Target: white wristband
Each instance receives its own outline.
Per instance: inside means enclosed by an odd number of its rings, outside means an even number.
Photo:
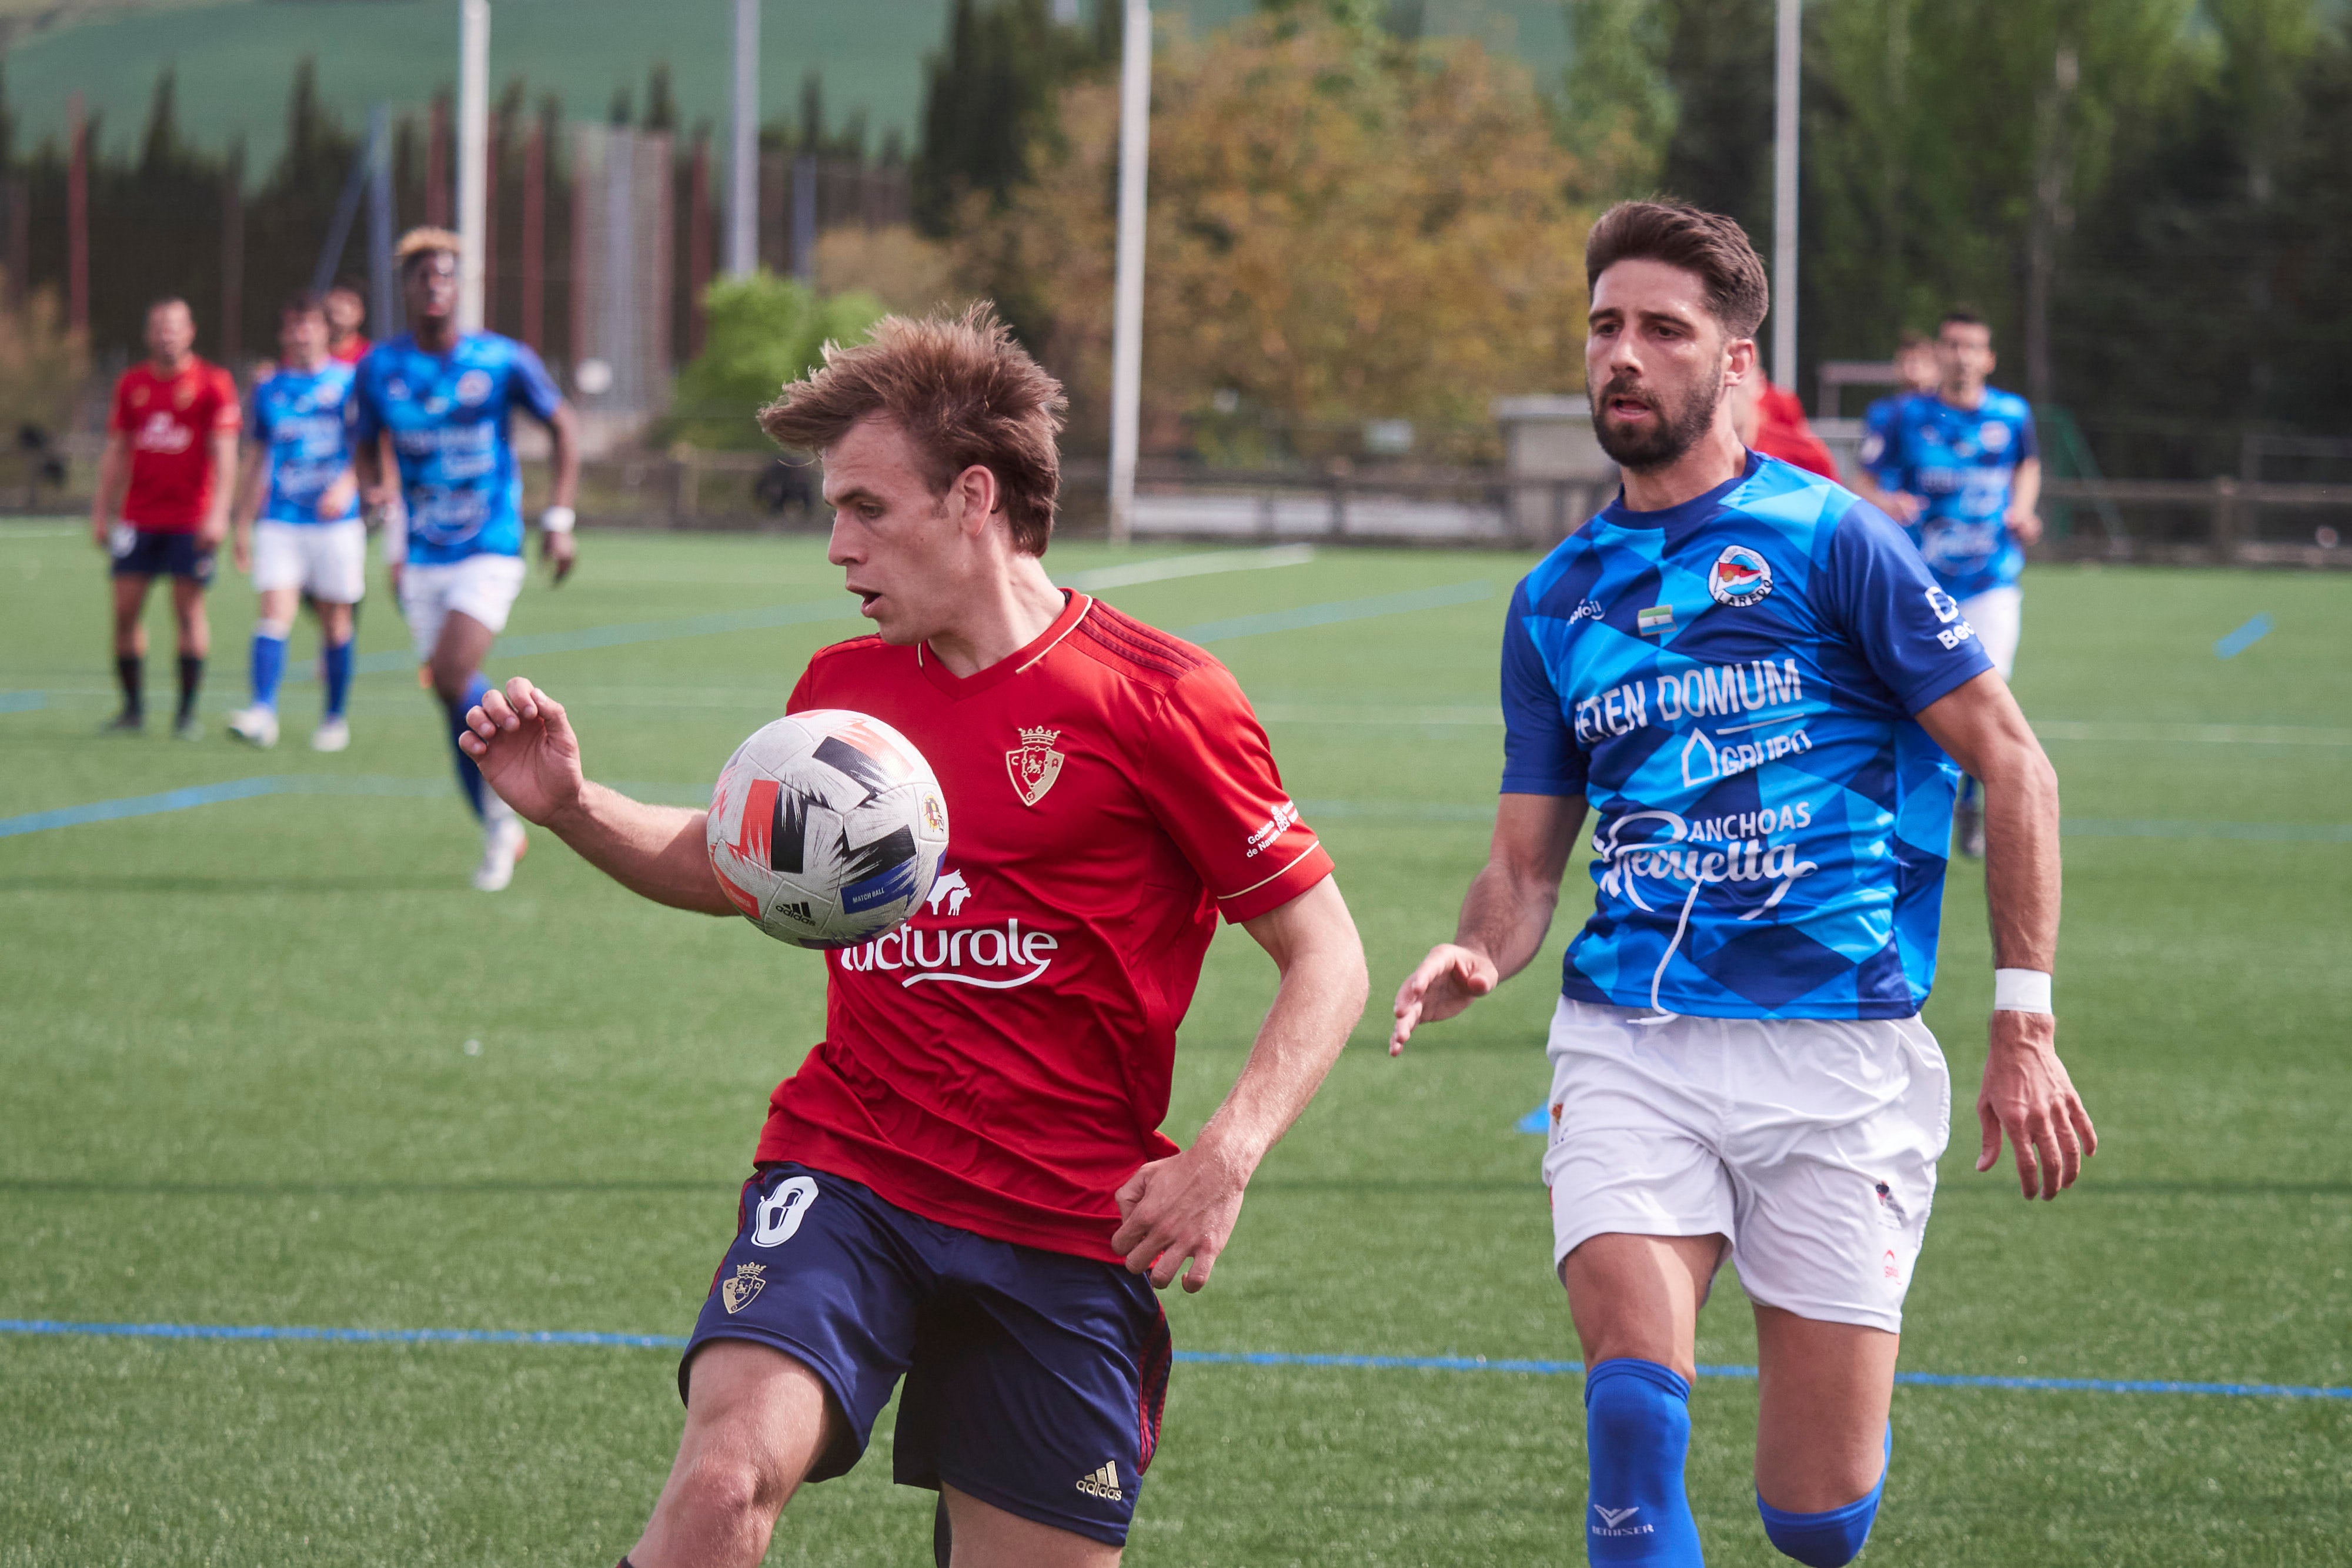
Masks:
[[[1997,968],[1994,975],[1995,988],[1993,1009],[2047,1014],[2052,1013],[2053,977],[2046,972],[2014,968]]]
[[[561,506],[551,506],[543,510],[540,518],[540,525],[543,532],[550,534],[564,534],[572,532],[576,523],[576,515],[572,507]]]

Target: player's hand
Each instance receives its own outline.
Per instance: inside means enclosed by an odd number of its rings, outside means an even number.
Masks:
[[[551,569],[554,582],[560,585],[569,574],[576,559],[576,541],[570,532],[542,532],[541,536],[542,559]]]
[[[1399,1055],[1418,1024],[1446,1019],[1463,1012],[1474,1000],[1491,992],[1500,978],[1496,964],[1486,955],[1453,943],[1438,944],[1399,988],[1393,1009],[1395,1021],[1390,1040],[1390,1055]]]
[[[199,527],[197,538],[199,548],[209,550],[217,549],[227,537],[229,530],[228,518],[225,516],[206,518]]]
[[[1989,1172],[1999,1158],[2005,1133],[2013,1149],[2024,1197],[2051,1199],[2078,1178],[2084,1160],[2095,1152],[2098,1138],[2087,1112],[2054,1048],[2054,1018],[2050,1014],[1996,1009],[1991,1018],[1990,1051],[1977,1105],[1984,1139],[1976,1170]]]
[[[232,554],[234,565],[238,571],[249,573],[252,567],[251,534],[249,529],[238,528],[234,531],[232,540]]]
[[[2030,547],[2038,542],[2043,533],[2043,523],[2037,512],[2021,509],[2010,512],[2006,517],[2007,527],[2021,546]]]
[[[92,516],[90,527],[93,544],[103,553],[112,555],[110,538],[110,527],[108,521],[99,516]]]
[[[502,691],[494,687],[467,715],[458,743],[502,800],[527,821],[542,825],[577,802],[584,782],[577,740],[562,706],[524,677],[513,677]]]
[[[1183,1287],[1189,1293],[1202,1290],[1238,1219],[1248,1174],[1205,1135],[1191,1148],[1171,1157],[1143,1165],[1114,1195],[1122,1218],[1112,1240],[1113,1249],[1124,1254],[1129,1272],[1147,1273],[1154,1289],[1166,1289],[1183,1267]]]
[[[315,505],[315,515],[322,521],[338,521],[350,510],[358,492],[357,480],[350,469],[346,470],[322,493]]]

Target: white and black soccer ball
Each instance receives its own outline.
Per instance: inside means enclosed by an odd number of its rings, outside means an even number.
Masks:
[[[737,748],[718,779],[705,830],[711,869],[728,896],[749,920],[773,937],[805,947],[830,949],[863,943],[895,928],[927,898],[948,843],[949,825],[943,794],[929,763],[901,734],[877,718],[848,710],[810,710],[781,718],[758,730]]]

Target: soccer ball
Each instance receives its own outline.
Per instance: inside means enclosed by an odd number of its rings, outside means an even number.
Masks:
[[[750,921],[778,940],[820,950],[845,947],[875,938],[900,924],[928,895],[948,844],[949,825],[942,792],[929,763],[901,734],[877,718],[847,710],[810,710],[781,718],[758,730],[739,747],[719,777],[706,824],[706,844],[714,875],[729,898]]]

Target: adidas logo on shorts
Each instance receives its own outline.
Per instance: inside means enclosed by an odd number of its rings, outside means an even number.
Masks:
[[[1076,1490],[1088,1495],[1113,1501],[1126,1501],[1125,1494],[1120,1486],[1114,1461],[1107,1460],[1102,1466],[1079,1479],[1076,1484]]]

